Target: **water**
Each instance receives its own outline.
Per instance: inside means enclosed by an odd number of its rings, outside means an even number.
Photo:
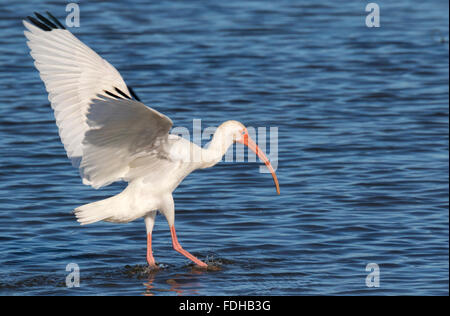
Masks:
[[[313,294],[448,295],[449,266],[448,221],[448,91],[449,86],[448,1],[378,1],[381,11],[381,28],[366,28],[364,3],[356,1],[291,1],[263,2],[233,0],[212,4],[182,1],[147,4],[143,1],[94,1],[81,3],[81,27],[72,31],[116,67],[145,103],[170,116],[176,126],[191,128],[193,118],[202,118],[202,127],[215,126],[231,118],[253,127],[278,127],[278,174],[282,194],[277,197],[270,175],[259,173],[257,163],[225,163],[191,174],[175,192],[177,230],[181,244],[195,255],[220,267],[217,271],[196,271],[184,257],[172,250],[168,226],[163,216],[158,215],[154,233],[154,255],[164,269],[150,275],[145,268],[146,235],[143,219],[124,225],[102,223],[80,227],[71,212],[75,207],[119,193],[125,185],[121,182],[97,191],[82,185],[77,170],[72,168],[60,143],[45,91],[26,48],[21,19],[35,11],[50,11],[64,21],[66,2],[42,1],[0,3],[0,134],[0,295],[55,295],[309,295]],[[380,266],[380,288],[366,288],[366,264],[374,262]],[[66,288],[66,265],[74,262],[80,267],[81,287]]]

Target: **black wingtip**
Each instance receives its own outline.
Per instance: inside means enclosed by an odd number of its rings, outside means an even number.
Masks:
[[[58,20],[48,11],[46,11],[47,14],[50,19],[54,21],[52,22],[54,22],[62,29],[67,29],[58,21],[60,20]]]
[[[112,97],[119,99],[127,99],[132,100],[132,98],[117,87],[114,87],[114,90],[119,94],[116,94],[110,91],[104,90],[104,93],[109,96]],[[140,101],[140,100],[134,92],[131,87],[127,86],[127,87],[130,92],[132,96],[135,100]]]
[[[41,29],[45,31],[51,31],[51,28],[44,24],[39,21],[33,17],[29,16],[27,18],[29,19],[32,24]]]
[[[115,88],[116,92],[117,92],[121,95],[127,99],[131,99],[131,97],[127,95],[122,91],[116,87]]]
[[[123,99],[123,98],[106,90],[104,90],[105,93],[110,96],[118,99]]]
[[[142,101],[141,100],[136,94],[133,89],[129,86],[127,86],[128,89],[134,99],[138,101]]]
[[[34,25],[42,30],[47,31],[51,31],[54,29],[65,29],[65,27],[52,15],[48,11],[46,12],[49,17],[49,19],[45,17],[37,12],[34,12],[36,18],[29,16],[27,17],[33,25]]]
[[[48,19],[37,12],[34,12],[35,16],[49,27],[52,29],[56,29],[58,28],[57,25],[56,25],[50,21]]]

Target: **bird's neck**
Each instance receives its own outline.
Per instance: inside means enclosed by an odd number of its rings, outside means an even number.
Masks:
[[[229,148],[233,143],[232,139],[229,139],[223,135],[223,133],[219,130],[217,130],[212,139],[208,147],[203,149],[203,156],[202,158],[203,164],[202,168],[206,168],[211,167],[220,162],[222,158]]]

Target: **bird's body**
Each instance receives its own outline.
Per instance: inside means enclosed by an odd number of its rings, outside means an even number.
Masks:
[[[205,168],[220,161],[224,153],[210,149],[204,149],[183,138],[176,135],[169,134],[167,141],[166,147],[168,155],[160,161],[161,167],[157,169],[161,172],[141,172],[144,170],[152,167],[147,161],[146,157],[136,158],[130,165],[127,177],[132,179],[121,193],[108,199],[88,204],[74,210],[78,219],[81,224],[88,224],[99,220],[103,220],[108,222],[123,223],[131,221],[144,216],[149,212],[159,210],[166,216],[173,216],[164,212],[170,212],[165,205],[167,202],[171,203],[172,193],[183,180],[184,178],[197,169]],[[213,159],[196,161],[194,156]]]
[[[73,165],[78,167],[84,184],[99,188],[120,180],[128,182],[128,186],[120,193],[112,197],[78,207],[74,210],[78,221],[82,224],[89,224],[101,221],[124,223],[143,217],[146,225],[148,241],[147,262],[152,266],[156,266],[151,249],[151,237],[156,211],[160,211],[166,218],[170,227],[174,249],[201,266],[207,266],[179,246],[174,227],[175,209],[172,193],[185,177],[195,170],[214,166],[220,161],[227,150],[235,142],[243,143],[258,154],[272,172],[278,193],[279,189],[275,173],[267,158],[250,138],[244,125],[236,121],[227,121],[219,126],[208,148],[202,148],[181,137],[169,133],[173,122],[166,116],[140,102],[133,90],[126,85],[119,73],[113,66],[80,41],[48,12],[48,18],[36,13],[36,18],[28,17],[32,24],[25,22],[27,42],[36,66],[47,89],[62,142]]]

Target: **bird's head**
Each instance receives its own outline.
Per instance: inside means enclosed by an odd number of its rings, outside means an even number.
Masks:
[[[217,131],[225,142],[225,146],[230,145],[235,142],[240,143],[245,145],[258,155],[258,156],[266,165],[270,171],[274,180],[276,187],[277,193],[280,194],[279,183],[275,171],[272,166],[269,160],[262,150],[260,150],[256,143],[252,140],[248,133],[247,128],[243,124],[239,122],[234,120],[230,120],[225,122],[220,125]]]
[[[233,120],[230,120],[223,123],[218,127],[217,131],[220,135],[225,141],[225,143],[229,143],[230,145],[233,143],[238,141],[247,130],[245,126],[241,123],[237,121]]]

